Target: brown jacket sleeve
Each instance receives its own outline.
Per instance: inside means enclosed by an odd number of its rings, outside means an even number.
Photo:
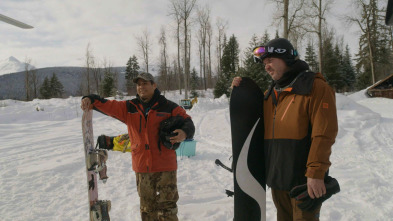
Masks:
[[[312,178],[323,179],[327,171],[331,164],[329,160],[331,153],[331,148],[335,141],[338,130],[337,114],[335,98],[335,93],[331,87],[323,80],[319,78],[316,78],[312,90],[309,110],[310,120],[312,128],[311,139],[311,145],[307,163],[307,168],[306,177]]]

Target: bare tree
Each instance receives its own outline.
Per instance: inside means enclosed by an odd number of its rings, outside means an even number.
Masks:
[[[87,94],[91,94],[91,90],[90,77],[91,71],[92,73],[91,67],[93,63],[94,59],[92,52],[92,49],[89,42],[87,45],[86,49],[85,58],[85,73],[84,73],[87,85]]]
[[[304,4],[306,0],[293,0],[291,1],[287,0],[270,0],[271,2],[275,2],[277,5],[277,11],[274,17],[274,21],[279,23],[283,22],[283,37],[287,39],[294,40],[296,46],[297,43],[297,39],[294,34],[299,35],[302,27],[304,23],[303,22],[304,17],[301,14]],[[292,38],[292,34],[295,37],[295,38]]]
[[[177,73],[178,77],[177,76],[178,82],[178,86],[180,95],[182,94],[181,83],[181,73],[180,50],[181,46],[180,35],[180,29],[182,21],[180,13],[180,7],[177,0],[170,0],[171,3],[169,7],[169,15],[174,18],[174,19],[176,23],[176,30],[177,50],[177,61],[176,63],[177,65],[175,69],[175,73]]]
[[[173,0],[179,10],[180,14],[181,22],[182,20],[183,26],[184,48],[184,60],[183,58],[184,66],[184,81],[185,95],[185,99],[189,98],[188,97],[188,84],[190,72],[189,61],[188,55],[189,53],[188,45],[189,31],[191,20],[191,16],[194,8],[196,4],[196,0]]]
[[[161,54],[160,59],[161,57],[161,68],[163,84],[164,94],[166,89],[167,91],[168,89],[168,78],[167,55],[167,48],[166,31],[165,26],[161,26],[160,34],[159,39],[159,43],[161,46]]]
[[[334,2],[334,0],[307,0],[309,1],[307,5],[307,7],[305,11],[305,15],[307,18],[305,21],[307,25],[308,28],[305,28],[306,32],[316,34],[318,39],[318,46],[319,72],[323,73],[323,59],[322,61],[323,53],[323,31],[326,13],[330,11],[330,7]]]
[[[213,30],[210,22],[209,22],[207,30],[207,39],[206,44],[207,42],[208,58],[208,87],[212,87],[213,86],[212,77],[212,67],[211,52],[212,42],[213,34]]]
[[[217,75],[220,76],[221,74],[221,62],[223,46],[225,33],[226,29],[228,25],[228,21],[226,21],[221,18],[217,18],[216,22],[216,26],[218,31],[217,42],[217,61],[218,59],[217,66]]]
[[[99,66],[99,64],[94,57],[92,57],[91,64],[91,72],[94,80],[95,86],[95,91],[98,93],[100,89],[100,85],[102,80],[101,69]]]
[[[31,64],[31,58],[26,57],[25,60],[25,86],[24,84],[25,89],[26,101],[29,101],[31,98],[30,92],[31,88],[31,81],[30,77],[31,73],[31,67],[30,62]]]
[[[203,53],[202,36],[202,31],[200,28],[197,33],[198,48],[199,58],[199,65],[200,81],[200,85],[202,88],[204,84],[203,83]]]
[[[145,71],[148,72],[149,72],[149,57],[151,50],[150,32],[145,28],[140,36],[135,36],[136,40],[144,61],[145,65]]]
[[[199,26],[200,41],[202,49],[202,65],[203,77],[204,81],[203,84],[205,90],[207,89],[207,85],[206,68],[207,68],[206,61],[206,47],[207,41],[206,43],[207,37],[208,27],[210,23],[210,8],[207,4],[206,6],[197,8],[197,15]]]

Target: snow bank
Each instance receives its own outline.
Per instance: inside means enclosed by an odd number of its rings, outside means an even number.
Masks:
[[[87,188],[81,129],[80,97],[72,97],[65,99],[36,100],[29,102],[24,102],[9,100],[0,101],[0,141],[0,208],[1,220],[10,221],[41,220],[86,220],[88,216]],[[342,191],[323,204],[320,221],[375,220],[390,220],[393,216],[393,187],[393,170],[388,166],[393,164],[393,99],[365,99],[355,94],[348,96],[337,94],[337,103],[339,126],[338,136],[332,150],[330,175],[338,179]],[[225,165],[231,165],[231,147],[228,99],[224,97],[213,99],[212,90],[205,92],[205,98],[198,98],[198,103],[189,112],[196,126],[195,140],[197,141],[196,157],[178,157],[179,219],[189,221],[227,221],[233,219],[233,199],[225,196],[225,189],[233,190],[233,179],[232,174],[214,164],[215,159],[220,159]],[[131,169],[131,158],[130,153],[110,152],[108,162],[108,183],[98,185],[100,199],[107,199],[112,201],[111,219],[122,221],[140,221],[139,208],[139,199],[136,188],[135,176]],[[126,126],[118,121],[94,111],[93,121],[95,138],[101,134],[117,135],[126,132]],[[267,220],[275,220],[275,209],[268,188],[267,197]],[[178,101],[184,96],[174,92],[167,92],[165,96],[174,101]]]
[[[370,98],[367,94],[366,92],[368,88],[366,89],[364,89],[352,94],[348,96],[349,98],[356,102],[364,99]]]

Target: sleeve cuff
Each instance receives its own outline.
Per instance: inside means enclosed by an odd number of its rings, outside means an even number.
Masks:
[[[326,171],[325,171],[311,168],[307,168],[307,172],[306,172],[305,176],[309,178],[320,179],[324,179]]]

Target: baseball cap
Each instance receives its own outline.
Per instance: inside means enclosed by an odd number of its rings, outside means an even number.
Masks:
[[[154,83],[154,78],[150,73],[142,72],[140,73],[139,73],[137,77],[132,80],[134,81],[132,82],[137,83],[138,80],[141,79],[142,79],[146,81],[150,81]]]

